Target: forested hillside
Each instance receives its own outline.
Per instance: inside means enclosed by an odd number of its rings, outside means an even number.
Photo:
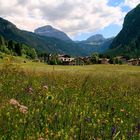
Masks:
[[[127,14],[124,20],[123,29],[121,31],[116,37],[110,47],[111,48],[109,52],[110,54],[119,55],[126,55],[132,57],[140,57],[140,3],[138,6]]]
[[[16,56],[26,56],[24,57],[33,59],[36,58],[37,54],[35,49],[28,46],[22,43],[18,43],[14,41],[10,40],[9,41],[5,40],[3,36],[0,36],[0,52],[3,53]]]

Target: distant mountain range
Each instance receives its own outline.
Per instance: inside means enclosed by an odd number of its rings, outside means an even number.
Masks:
[[[98,34],[94,35],[90,37],[86,40],[83,41],[79,41],[75,42],[75,45],[83,51],[88,55],[92,53],[93,52],[97,52],[102,53],[106,51],[109,47],[112,42],[113,38],[105,39],[102,34]],[[63,41],[70,42],[72,43],[72,40],[69,38],[67,34],[57,29],[56,29],[49,25],[41,27],[37,29],[36,28],[34,32],[39,35],[42,36],[53,37],[59,39]],[[74,40],[73,42],[74,44]]]
[[[84,51],[83,51],[79,48],[78,48],[76,44],[72,42],[73,43],[66,42],[59,39],[54,38],[50,37],[41,36],[34,33],[18,29],[15,25],[8,21],[2,18],[0,18],[0,35],[1,35],[7,40],[14,40],[14,41],[26,44],[31,47],[35,48],[36,50],[40,52],[55,53],[64,53],[72,55],[85,55]]]
[[[123,28],[122,29],[118,35],[115,38],[112,43],[108,52],[108,54],[115,55],[125,55],[131,57],[140,57],[140,3],[139,5],[127,14],[124,20]]]
[[[107,50],[109,47],[111,41],[112,43],[112,39],[105,39],[101,36],[103,35],[96,35],[91,37],[91,39],[88,39],[85,41],[76,42],[71,40],[66,34],[61,31],[50,26],[47,26],[41,27],[35,30],[35,33],[22,30],[18,29],[14,24],[2,18],[0,18],[0,35],[1,35],[7,40],[12,40],[21,43],[23,43],[29,46],[34,48],[38,51],[40,52],[55,53],[59,53],[64,54],[62,53],[68,54],[74,56],[85,56],[89,55],[94,52],[103,52]]]
[[[112,42],[114,38],[113,37],[111,38],[105,39],[102,35],[98,34],[96,35],[94,35],[90,37],[86,40],[82,41],[78,41],[77,44],[84,50],[89,54],[91,54],[91,52],[105,53],[109,48],[111,43],[112,43]]]
[[[113,55],[122,55],[132,57],[140,57],[140,3],[139,5],[127,14],[124,20],[123,28],[122,29],[118,35],[114,38],[110,38],[106,39],[101,35],[100,34],[94,35],[83,41],[73,41],[69,38],[67,34],[49,25],[41,27],[37,29],[35,29],[34,33],[18,29],[14,24],[2,18],[0,18],[0,35],[4,37],[7,40],[11,40],[28,45],[29,46],[36,49],[38,52],[57,53],[64,54],[68,54],[74,56],[87,56],[94,52],[95,52],[103,53],[115,56]]]

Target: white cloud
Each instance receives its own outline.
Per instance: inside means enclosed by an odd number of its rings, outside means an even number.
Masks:
[[[123,18],[125,14],[125,12],[124,14],[119,6],[114,7],[108,6],[108,0],[54,0],[12,0],[12,4],[10,0],[3,0],[5,1],[0,1],[0,16],[4,17],[17,25],[19,28],[28,30],[32,31],[37,27],[49,24],[57,28],[62,30],[67,33],[71,36],[75,35],[79,33],[92,32],[94,32],[107,26],[113,23],[118,24],[122,24]],[[130,4],[126,0],[126,4]]]
[[[140,3],[140,0],[125,0],[124,5],[130,7],[130,8],[134,8],[136,6]]]

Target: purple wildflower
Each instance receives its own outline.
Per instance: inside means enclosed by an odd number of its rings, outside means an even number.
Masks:
[[[112,127],[111,130],[111,135],[113,136],[116,132],[116,128],[114,127]]]

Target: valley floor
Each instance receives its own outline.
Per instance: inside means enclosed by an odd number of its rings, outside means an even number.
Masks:
[[[140,84],[140,67],[124,65],[100,65],[78,66],[51,66],[41,63],[25,62],[27,63],[13,64],[7,61],[6,63],[0,62],[0,97],[1,101],[0,106],[0,138],[3,140],[12,139],[17,140],[21,139],[28,140],[69,140],[99,140],[120,139],[125,140],[129,139],[138,140],[140,139]]]
[[[93,75],[93,73],[98,74],[98,72],[101,73],[110,73],[111,75],[112,71],[115,75],[116,72],[120,74],[121,73],[139,73],[140,71],[140,66],[125,65],[113,65],[109,64],[103,65],[105,64],[92,65],[76,66],[71,66],[55,65],[49,65],[42,63],[28,62],[26,63],[20,63],[21,67],[28,70],[32,71],[41,72],[50,72],[54,71],[59,72],[78,72],[87,73],[87,74],[91,72]]]

